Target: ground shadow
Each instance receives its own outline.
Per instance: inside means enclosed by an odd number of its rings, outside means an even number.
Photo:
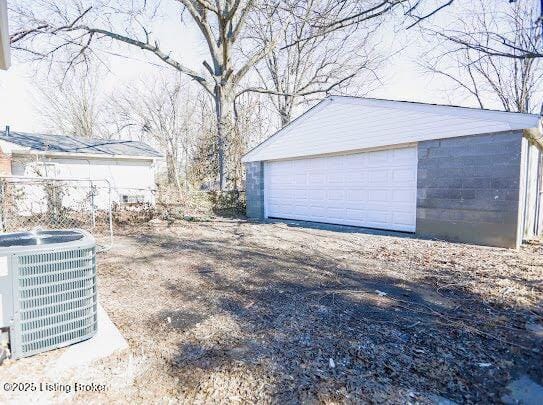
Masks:
[[[415,234],[411,232],[407,232],[393,231],[382,229],[361,227],[353,226],[332,224],[308,221],[294,220],[275,218],[271,218],[264,221],[264,223],[281,224],[285,224],[290,227],[301,229],[313,229],[331,231],[341,233],[349,233],[371,235],[389,236],[411,238],[415,238]]]
[[[223,314],[238,324],[237,331],[217,342],[201,341],[179,342],[179,350],[170,360],[174,370],[188,370],[197,377],[196,369],[207,373],[241,364],[251,368],[260,378],[271,377],[274,383],[267,388],[276,402],[327,401],[349,401],[405,402],[406,398],[428,400],[441,396],[460,402],[497,402],[504,392],[506,383],[515,375],[528,372],[536,380],[543,380],[541,342],[525,331],[524,324],[535,316],[533,308],[512,308],[485,302],[478,295],[452,285],[437,292],[431,278],[403,279],[388,275],[396,265],[394,258],[362,261],[354,267],[321,252],[279,248],[274,251],[247,240],[243,232],[235,232],[223,239],[189,238],[152,234],[133,236],[139,243],[156,245],[156,258],[175,252],[202,257],[205,263],[190,270],[205,287],[196,292],[188,292],[181,283],[169,280],[164,283],[173,300],[180,297],[196,306],[190,310],[185,306],[157,314],[157,319],[171,318],[169,327],[184,332],[207,320]],[[359,228],[341,227],[341,232],[375,232]],[[376,231],[378,235],[412,237],[401,233]],[[451,270],[446,268],[431,268],[434,275]],[[318,224],[316,229],[334,230],[334,226]],[[374,265],[384,266],[378,271],[363,271]],[[421,274],[430,273],[420,264]],[[194,384],[198,382],[185,380],[181,384]],[[228,262],[228,268],[218,265]],[[205,311],[195,310],[204,305]]]

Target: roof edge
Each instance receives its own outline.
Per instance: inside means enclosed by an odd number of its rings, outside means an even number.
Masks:
[[[142,155],[118,155],[96,154],[81,152],[61,152],[43,151],[39,151],[31,149],[22,149],[18,150],[13,150],[12,155],[20,156],[25,155],[36,155],[58,157],[86,158],[105,159],[105,160],[110,159],[137,160],[159,160],[164,159],[163,155],[156,156]]]
[[[48,134],[44,134],[15,131],[11,131],[6,135],[6,131],[0,130],[0,141],[15,145],[21,148],[19,151],[26,150],[39,154],[46,154],[81,155],[97,157],[104,156],[114,158],[122,157],[147,158],[164,158],[164,155],[153,147],[144,142],[129,140],[113,140],[93,138],[94,139],[85,139],[70,135]],[[55,142],[51,143],[52,149],[34,147],[23,140],[28,139],[32,143],[36,138],[39,142],[43,142],[43,137],[63,138],[76,143],[78,147],[74,147],[70,150],[63,147],[56,147]],[[114,153],[118,151],[112,151],[104,150],[109,146],[116,146],[119,145],[132,146],[122,153]]]
[[[543,134],[543,117],[536,114],[532,114],[456,106],[424,103],[420,102],[391,100],[374,98],[336,95],[332,95],[327,97],[292,121],[286,126],[280,129],[268,138],[253,148],[243,156],[242,161],[244,163],[259,161],[264,160],[256,156],[252,158],[253,155],[259,155],[260,151],[282,136],[288,134],[296,124],[310,117],[317,111],[329,105],[334,101],[340,103],[355,103],[361,106],[369,106],[385,108],[396,109],[407,106],[422,113],[425,113],[444,116],[448,115],[472,119],[500,122],[507,126],[511,130],[522,130],[536,133]],[[476,135],[472,133],[465,133],[454,136],[465,136]],[[538,140],[543,142],[542,138]]]
[[[493,109],[473,107],[468,107],[464,106],[422,102],[407,100],[399,100],[369,97],[365,97],[345,95],[333,95],[328,98],[341,99],[351,99],[363,103],[364,101],[376,103],[380,102],[385,103],[403,104],[417,106],[437,107],[447,109],[457,109],[475,113],[479,112],[486,113],[495,113],[513,116],[524,116],[534,118],[539,118],[542,116],[538,114],[508,111]]]
[[[312,115],[316,111],[318,107],[323,107],[326,102],[332,101],[332,96],[328,96],[320,101],[316,104],[301,114],[293,120],[283,127],[278,130],[267,138],[255,146],[242,156],[242,163],[250,162],[252,160],[247,160],[249,157],[249,155],[255,152],[266,144],[276,139],[280,135],[285,132],[289,130],[296,124]]]

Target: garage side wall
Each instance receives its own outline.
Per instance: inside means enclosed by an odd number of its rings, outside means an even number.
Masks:
[[[259,161],[257,162],[250,162],[245,164],[246,174],[246,213],[247,217],[255,219],[264,219],[264,163]]]
[[[519,190],[523,131],[509,131],[503,132],[420,142],[418,146],[417,234],[455,241],[512,248],[518,247],[521,241],[518,235],[519,207]]]

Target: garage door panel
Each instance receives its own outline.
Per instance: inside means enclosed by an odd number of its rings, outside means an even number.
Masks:
[[[321,190],[317,189],[309,189],[308,191],[308,195],[309,199],[315,202],[318,201],[325,201],[326,199],[326,190],[322,189]]]
[[[342,207],[327,207],[326,212],[327,217],[331,219],[339,220],[344,219],[345,215],[345,209]]]
[[[327,208],[324,206],[311,206],[309,212],[311,213],[308,215],[320,218],[326,218],[327,214]]]
[[[362,209],[358,209],[346,208],[345,213],[346,211],[347,217],[348,219],[352,221],[362,221],[366,220],[366,211]]]
[[[360,169],[355,170],[349,169],[351,170],[346,170],[344,174],[344,183],[352,186],[356,186],[358,184],[363,181],[366,181],[368,177],[367,173],[364,170]]]
[[[392,152],[392,159],[391,159],[393,164],[408,164],[413,161],[417,159],[417,152],[416,148],[402,148],[400,149],[393,149]]]
[[[416,147],[411,147],[347,155],[265,163],[265,182],[266,216],[273,217],[313,221],[405,231],[415,231],[416,213],[416,181],[417,159]]]
[[[411,204],[412,200],[416,200],[416,193],[414,190],[408,189],[404,189],[406,190],[392,190],[392,202],[403,203]]]
[[[388,168],[382,169],[375,168],[375,169],[368,170],[368,171],[364,173],[364,177],[369,184],[385,184],[388,182],[389,176],[389,172]]]
[[[416,179],[416,173],[415,173],[409,168],[393,168],[392,170],[391,168],[392,176],[392,181],[395,183],[405,184],[407,181],[409,185],[410,184]]]
[[[300,189],[298,188],[294,190],[294,197],[296,200],[300,200],[301,199],[306,200],[308,191],[304,189]]]
[[[346,190],[346,202],[348,203],[353,202],[359,204],[364,201],[368,201],[368,196],[369,192],[368,190],[360,189],[350,189]]]
[[[380,226],[384,225],[385,226],[391,222],[391,218],[392,214],[391,213],[387,211],[375,210],[369,210],[367,213],[367,221],[371,224],[379,224]]]
[[[371,152],[366,154],[367,158],[367,163],[369,167],[375,166],[380,167],[386,164],[387,164],[391,154],[389,150],[385,150],[383,151],[379,151]]]
[[[371,189],[373,190],[369,190],[368,197],[368,202],[380,202],[387,203],[390,199],[390,194],[389,190]]]
[[[309,172],[308,175],[308,180],[307,184],[311,186],[324,185],[325,185],[326,181],[325,183],[326,178],[325,174],[318,173],[314,172]]]
[[[341,189],[328,189],[326,195],[328,200],[331,201],[336,201],[340,200],[342,203],[345,199],[345,190]]]
[[[294,184],[297,185],[303,185],[307,184],[307,175],[305,174],[296,174],[294,177]]]
[[[413,218],[413,214],[408,212],[404,213],[400,212],[394,212],[393,215],[393,223],[397,225],[408,226],[412,223],[415,218]]]
[[[362,169],[367,166],[367,159],[365,155],[363,154],[356,154],[352,155],[347,155],[343,157],[344,159],[344,167],[346,168],[357,169]]]
[[[336,184],[342,185],[344,183],[345,177],[344,172],[335,171],[331,171],[327,176],[327,184],[331,185]]]

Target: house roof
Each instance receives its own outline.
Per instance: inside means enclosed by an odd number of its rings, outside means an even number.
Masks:
[[[119,140],[91,139],[84,139],[71,136],[15,132],[11,131],[7,135],[5,131],[0,131],[0,139],[29,149],[33,151],[56,153],[85,154],[111,156],[109,157],[123,156],[144,157],[155,158],[162,157],[160,153],[145,143],[135,141]]]
[[[0,0],[0,69],[8,69],[10,65],[10,44],[8,28],[7,2],[6,0]]]
[[[441,139],[487,133],[537,128],[537,133],[541,133],[541,117],[537,115],[452,106],[402,101],[341,96],[328,97],[254,148],[243,157],[243,162],[273,160],[349,152],[367,149],[414,143],[432,139]]]

